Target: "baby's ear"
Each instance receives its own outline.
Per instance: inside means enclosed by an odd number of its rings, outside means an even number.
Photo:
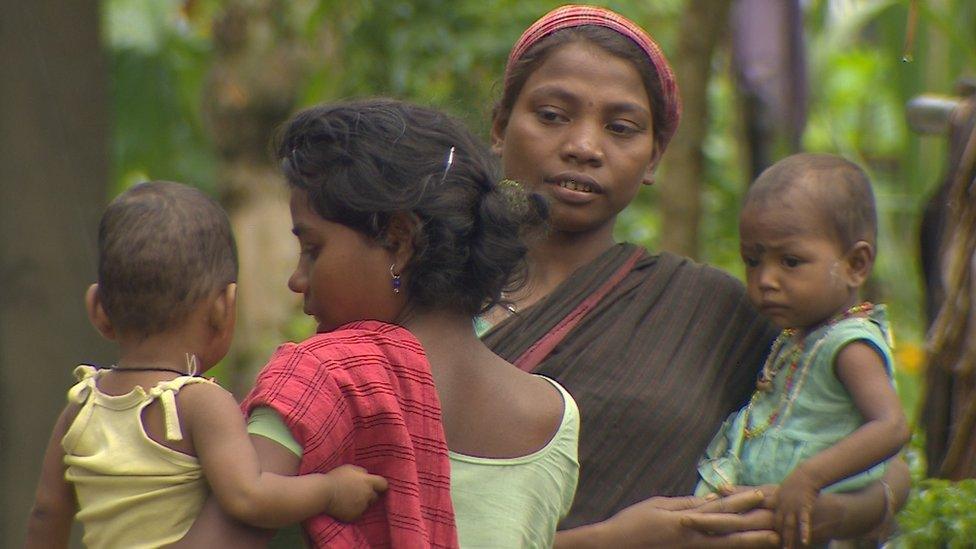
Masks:
[[[217,294],[212,304],[209,319],[210,326],[216,331],[221,332],[234,327],[236,320],[236,305],[237,283],[229,283],[226,287]]]
[[[875,257],[875,251],[873,246],[869,243],[863,240],[855,243],[846,255],[848,285],[854,288],[860,287],[866,281],[870,275],[872,270]]]
[[[97,283],[89,286],[85,295],[85,306],[90,321],[93,326],[103,337],[113,342],[117,337],[115,330],[108,316],[104,309],[99,293],[99,287]]]

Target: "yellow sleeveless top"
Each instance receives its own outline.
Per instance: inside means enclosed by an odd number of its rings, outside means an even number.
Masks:
[[[111,396],[98,391],[96,383],[101,371],[83,364],[74,370],[79,381],[68,393],[68,400],[83,405],[61,441],[65,452],[66,480],[74,485],[79,507],[76,517],[84,526],[83,543],[90,548],[144,548],[157,547],[177,541],[187,532],[197,516],[208,493],[207,485],[197,458],[166,447],[151,439],[145,431],[141,419],[142,409],[158,398],[164,410],[167,440],[183,440],[174,396],[183,386],[195,383],[213,383],[205,378],[185,376],[159,383],[147,392],[138,386],[125,395]]]

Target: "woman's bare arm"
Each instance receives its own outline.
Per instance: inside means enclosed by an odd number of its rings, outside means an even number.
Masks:
[[[77,505],[73,488],[65,479],[64,451],[61,445],[61,441],[80,408],[77,404],[70,404],[61,414],[51,435],[43,460],[40,480],[29,519],[25,547],[30,548],[36,547],[41,548],[68,547],[71,529]]]
[[[609,547],[629,548],[652,547],[777,547],[779,539],[772,529],[772,512],[758,508],[764,499],[762,493],[753,490],[712,501],[691,497],[666,498],[657,497],[632,505],[605,521],[564,531],[557,532],[554,547],[562,549]]]

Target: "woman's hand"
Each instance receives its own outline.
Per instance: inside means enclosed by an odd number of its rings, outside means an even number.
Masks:
[[[776,547],[780,541],[773,529],[773,515],[771,511],[759,508],[764,498],[761,492],[753,490],[728,497],[710,500],[693,497],[655,497],[630,506],[603,522],[557,533],[555,547],[612,547],[629,548],[654,547]]]

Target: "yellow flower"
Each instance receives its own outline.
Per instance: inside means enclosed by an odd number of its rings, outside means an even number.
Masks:
[[[921,370],[925,357],[924,349],[919,345],[913,342],[902,342],[895,352],[895,362],[898,369],[908,374],[917,375]]]

